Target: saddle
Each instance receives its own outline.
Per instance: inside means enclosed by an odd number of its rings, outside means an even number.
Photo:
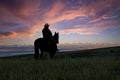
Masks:
[[[47,39],[43,38],[44,42],[44,47],[48,50],[52,49],[51,48],[56,50],[57,51],[58,51],[56,43],[54,39],[53,38],[49,39]]]
[[[51,45],[55,44],[55,40],[53,39],[47,39],[43,38],[45,44],[47,45]]]

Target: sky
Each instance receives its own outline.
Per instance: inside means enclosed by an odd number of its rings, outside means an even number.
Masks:
[[[120,35],[119,37],[120,31],[120,4],[119,6],[120,0],[0,0],[0,46],[5,45],[33,45],[35,39],[42,37],[42,32],[41,32],[43,28],[45,23],[48,23],[53,34],[55,33],[53,32],[59,32],[60,38],[60,44],[64,44],[69,43],[73,44],[74,43],[93,43],[93,44],[97,43],[115,44],[120,45]]]

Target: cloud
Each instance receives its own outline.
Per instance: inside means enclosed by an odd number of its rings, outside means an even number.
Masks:
[[[73,24],[74,26],[67,29],[65,29],[65,27],[59,32],[64,33],[66,32],[69,33],[73,32],[71,33],[89,34],[97,34],[106,29],[112,28],[111,27],[111,25],[115,26],[119,24],[119,23],[115,21],[119,16],[120,15],[116,14],[120,9],[119,2],[120,4],[120,1],[118,0],[95,0],[87,1],[87,0],[83,2],[81,1],[78,5],[76,1],[74,5],[72,1],[57,0],[53,1],[47,0],[44,1],[40,0],[19,0],[21,1],[15,0],[10,1],[8,0],[0,0],[0,31],[1,35],[0,38],[14,37],[14,38],[18,36],[30,36],[36,34],[36,32],[41,30],[44,24],[45,23],[47,22],[51,24],[55,24],[60,23],[62,24],[63,21],[68,21],[66,22],[77,20],[79,21],[79,25],[74,23]],[[80,23],[84,20],[87,20],[88,22],[88,23],[86,22],[83,27]],[[111,19],[110,23],[109,23],[108,19]],[[88,25],[90,24],[93,24],[93,26]],[[106,22],[101,22],[101,21],[105,21]],[[78,2],[80,1],[78,0],[77,0]],[[100,25],[101,24],[103,25]],[[103,27],[104,26],[106,27]]]
[[[114,16],[119,15],[114,13],[117,13],[120,9],[120,7],[118,3],[120,3],[120,1],[118,0],[92,0],[91,2],[86,4],[85,8],[86,10],[89,14],[94,14],[90,17],[92,17],[90,21],[91,22],[95,22],[106,19],[112,18],[112,16]]]
[[[0,36],[3,35],[8,36],[12,34],[12,32],[0,32]]]
[[[67,20],[66,21],[68,20],[68,21],[71,20],[75,19],[76,18],[81,17],[81,19],[86,18],[84,17],[89,17],[83,12],[82,11],[80,8],[78,11],[74,10],[68,11],[63,12],[62,14],[55,18],[53,18],[48,22],[51,23],[55,23],[59,22]]]
[[[71,9],[66,9],[66,5],[67,6],[64,2],[60,1],[62,2],[59,1],[55,3],[50,10],[47,11],[45,15],[47,17],[44,18],[46,22],[53,23],[51,24],[61,22],[65,20],[67,21],[68,20],[72,20],[79,17],[81,18],[88,17],[88,16],[85,11],[83,7],[78,7],[78,9],[77,10]]]
[[[96,34],[96,31],[92,30],[90,30],[89,29],[91,28],[88,27],[73,27],[73,28],[62,30],[59,32],[62,34],[69,34],[74,33],[87,35]],[[89,30],[89,31],[87,31],[88,29]]]
[[[16,33],[12,32],[0,32],[0,38],[2,39],[15,37],[16,35]]]
[[[20,32],[22,31],[18,32],[0,32],[0,39],[10,39],[18,37],[22,37],[21,38],[28,36],[27,37],[33,36],[33,33],[28,31],[23,32],[25,31]]]
[[[93,24],[93,26],[90,26],[90,24],[84,24],[84,26],[78,25],[76,25],[72,27],[70,27],[67,29],[64,28],[64,29],[60,31],[61,33],[65,34],[76,33],[89,35],[90,34],[98,34],[103,31],[107,29],[113,28],[118,26],[119,24],[119,23],[116,19],[118,18],[119,14],[115,14],[120,10],[120,7],[118,3],[120,2],[119,0],[114,0],[116,1],[112,0],[111,1],[109,0],[92,0],[91,2],[87,3],[84,4],[86,5],[79,7],[81,8],[77,8],[77,10],[67,10],[64,12],[63,10],[63,15],[62,13],[59,17],[55,18],[49,22],[55,23],[53,22],[59,22],[65,20],[73,20],[77,18],[79,18],[79,21],[84,20],[89,20],[89,23]]]
[[[103,31],[111,28],[119,27],[119,25],[120,21],[117,21],[115,22],[111,20],[103,22],[102,22],[92,25],[76,25],[70,28],[61,30],[60,33],[63,34],[69,34],[74,33],[86,35],[93,35],[96,34],[94,35],[99,34]]]
[[[35,25],[37,20],[36,18],[37,18],[36,14],[38,14],[38,9],[40,9],[41,0],[35,0],[37,1],[29,0],[20,0],[22,1],[14,0],[11,1],[7,0],[1,0],[0,3],[0,14],[1,12],[0,17],[0,31],[1,35],[0,38],[10,38],[8,37],[12,38],[12,37],[14,38],[18,36],[29,36],[33,34],[35,32],[29,32],[33,30],[30,29],[33,29],[33,25]],[[9,35],[3,34],[1,33],[6,33]]]
[[[54,17],[61,12],[61,9],[62,11],[64,7],[65,7],[63,3],[59,1],[55,2],[53,6],[46,12],[45,16],[48,17]]]
[[[85,5],[79,6],[74,6],[77,8],[73,9],[75,8],[66,9],[65,7],[67,6],[65,3],[59,2],[53,5],[53,6],[47,13],[45,19],[46,17],[45,21],[51,23],[56,23],[61,22],[65,20],[67,21],[77,19],[75,18],[80,18],[81,20],[88,19],[89,19],[89,22],[96,22],[107,19],[115,18],[116,17],[113,17],[117,15],[112,15],[115,13],[120,10],[120,6],[118,4],[119,0],[113,1],[114,0],[109,1],[111,0],[91,0],[88,4],[87,1],[83,3],[84,2],[81,2]],[[64,7],[64,11],[63,9]]]

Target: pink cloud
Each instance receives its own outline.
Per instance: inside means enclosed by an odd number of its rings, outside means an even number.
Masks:
[[[2,14],[4,15],[0,15],[0,19],[1,19],[6,23],[11,22],[17,22],[19,24],[28,25],[28,28],[23,29],[23,33],[22,30],[20,35],[20,33],[16,31],[12,31],[12,33],[8,36],[12,37],[23,36],[29,36],[33,35],[38,31],[40,31],[43,27],[43,25],[47,22],[51,24],[53,24],[61,22],[65,20],[68,21],[73,20],[77,18],[79,18],[81,20],[88,19],[88,17],[92,17],[89,22],[95,22],[99,21],[103,19],[105,19],[114,18],[111,15],[113,12],[120,9],[120,7],[118,7],[114,9],[115,4],[119,2],[118,0],[117,1],[113,0],[102,0],[92,1],[91,3],[83,5],[84,6],[77,6],[77,8],[75,9],[66,9],[66,4],[63,2],[59,0],[58,0],[54,3],[52,7],[51,6],[48,10],[46,9],[44,13],[44,10],[42,15],[39,15],[39,14],[42,10],[40,5],[42,5],[42,1],[40,0],[33,1],[25,0],[23,5],[19,9],[13,8],[15,9],[7,8],[6,10],[6,7],[0,6],[0,12],[4,13]],[[111,21],[112,22],[108,22],[98,23],[93,26],[92,27],[86,24],[85,26],[77,25],[71,28],[62,30],[59,32],[64,33],[72,33],[89,34],[97,34],[104,30],[109,28],[113,28],[114,26],[118,24],[119,23],[114,23]],[[109,10],[108,11],[101,14],[99,13],[103,10],[107,9],[105,10]],[[9,28],[11,27],[4,25],[3,25],[1,25]],[[5,38],[4,34],[1,38]],[[15,27],[18,28],[18,26]],[[8,17],[9,15],[9,19]],[[7,35],[6,37],[8,37]]]
[[[59,16],[51,18],[47,18],[46,21],[48,21],[50,23],[55,23],[60,22],[66,20],[74,20],[76,18],[80,17],[80,19],[84,19],[89,16],[83,11],[84,10],[80,8],[79,10],[70,10],[62,11],[64,12],[59,15]]]
[[[113,15],[112,17],[113,12],[114,14],[115,12],[120,10],[120,7],[118,3],[120,2],[119,0],[96,0],[98,1],[93,1],[85,6],[85,10],[88,12],[86,13],[93,14],[92,16],[93,18],[89,21],[92,22],[96,22],[101,20],[110,19],[114,17]]]
[[[0,39],[2,39],[7,38],[7,39],[11,38],[15,38],[19,36],[23,37],[24,36],[30,36],[35,34],[36,28],[35,30],[36,26],[35,28],[36,23],[38,23],[38,21],[36,19],[37,9],[40,9],[41,0],[32,1],[26,0],[23,1],[25,2],[21,2],[24,4],[20,4],[17,8],[12,5],[11,4],[15,2],[10,2],[10,3],[11,7],[10,8],[7,4],[9,3],[4,3],[4,5],[0,5],[0,29],[1,29],[0,32]],[[6,34],[7,32],[7,36]]]
[[[54,4],[52,7],[53,8],[51,8],[46,12],[45,16],[48,17],[54,17],[61,12],[64,7],[65,7],[63,3],[63,2],[58,1],[55,3]]]
[[[74,26],[72,28],[66,29],[60,31],[61,34],[69,34],[74,33],[87,35],[96,34],[98,34],[97,29],[97,27],[96,26],[92,27],[87,25],[81,26],[82,25],[78,25]]]
[[[63,7],[65,9],[65,3],[59,2],[53,5],[53,6],[46,14],[45,21],[49,22],[50,23],[55,23],[60,22],[66,20],[73,20],[79,17],[81,19],[88,19],[88,17],[92,16],[91,20],[88,22],[96,22],[102,20],[108,19],[111,18],[111,14],[118,9],[116,7],[114,10],[114,6],[117,2],[116,1],[104,0],[100,1],[102,0],[99,0],[95,1],[90,2],[92,3],[86,4],[83,6],[77,6],[78,8],[74,10],[75,9],[64,10],[63,11]],[[59,12],[60,14],[56,16],[56,14],[58,14]],[[120,7],[118,8],[119,10],[120,8]]]
[[[56,23],[66,20],[72,20],[76,18],[81,17],[81,19],[88,17],[88,13],[87,15],[86,12],[84,8],[85,7],[80,7],[76,10],[72,9],[67,10],[66,8],[66,4],[65,3],[61,1],[57,1],[51,8],[52,9],[49,9],[46,13],[45,11],[45,15],[42,15],[46,17],[44,17],[44,21],[48,22],[54,24],[52,23]]]
[[[104,30],[112,28],[118,27],[118,26],[120,22],[120,21],[112,22],[114,21],[108,21],[100,23],[99,23],[92,26],[86,25],[76,25],[70,28],[66,29],[60,31],[61,34],[68,34],[75,33],[79,34],[88,35],[99,34]]]
[[[84,27],[83,29],[82,27],[76,27],[77,28],[65,29],[65,30],[62,30],[60,31],[61,34],[71,34],[71,33],[84,34],[84,35],[91,35],[91,34],[96,34],[96,32],[94,30],[89,30],[90,29],[89,27]],[[89,31],[88,30],[89,30]]]

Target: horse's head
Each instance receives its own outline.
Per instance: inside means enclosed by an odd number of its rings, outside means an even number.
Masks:
[[[53,38],[56,42],[57,45],[59,42],[59,32],[56,33],[55,31],[55,35],[54,33]]]

